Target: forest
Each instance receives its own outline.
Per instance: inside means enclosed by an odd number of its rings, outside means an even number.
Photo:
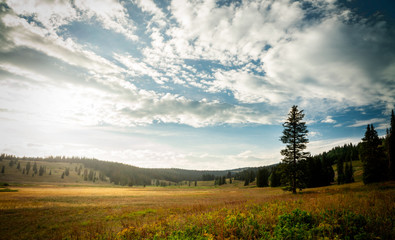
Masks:
[[[215,177],[224,175],[230,172],[238,172],[240,169],[221,171],[210,171],[188,170],[171,168],[167,169],[151,168],[141,168],[121,163],[100,160],[92,158],[79,157],[51,156],[43,158],[44,157],[20,157],[3,153],[0,156],[0,165],[3,160],[10,160],[10,167],[17,166],[20,160],[28,162],[27,169],[20,169],[24,173],[28,174],[31,169],[35,174],[38,167],[34,163],[38,161],[47,162],[72,163],[84,164],[83,165],[85,169],[91,169],[96,170],[79,174],[87,175],[86,181],[93,181],[94,179],[107,180],[115,185],[128,186],[132,186],[137,185],[141,186],[146,185],[156,185],[156,180],[163,180],[176,184],[182,181],[188,181],[207,180],[207,176],[210,176],[208,180],[214,180]],[[95,179],[92,175],[97,175]]]

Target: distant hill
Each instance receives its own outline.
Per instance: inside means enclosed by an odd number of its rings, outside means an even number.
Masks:
[[[221,170],[217,171],[213,170],[206,171],[200,170],[189,170],[173,168],[166,169],[160,168],[141,168],[121,163],[91,159],[91,158],[52,156],[44,158],[32,157],[19,157],[11,155],[0,154],[0,169],[3,165],[6,173],[0,174],[0,181],[5,182],[43,182],[78,183],[113,183],[119,185],[150,185],[157,184],[158,180],[163,180],[169,183],[175,184],[184,181],[212,180],[218,176],[225,176],[230,172],[234,175],[240,172],[250,169],[256,170],[258,168],[242,168],[227,170]],[[40,167],[42,168],[40,177]],[[204,179],[204,177],[209,177],[209,179]],[[36,165],[35,170],[32,169]]]

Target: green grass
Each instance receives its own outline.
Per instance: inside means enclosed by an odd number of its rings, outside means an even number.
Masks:
[[[363,170],[363,166],[361,161],[357,160],[353,161],[352,162],[354,173],[354,180],[357,182],[362,181]],[[337,166],[335,163],[332,167],[335,173],[335,181],[337,178]]]
[[[0,192],[18,192],[18,190],[6,188],[2,188],[4,189],[0,189]]]

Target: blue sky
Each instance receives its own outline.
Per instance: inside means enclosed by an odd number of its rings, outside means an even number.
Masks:
[[[394,4],[389,1],[282,0],[270,1],[190,1],[184,0],[162,1],[145,0],[121,1],[112,0],[38,1],[5,0],[0,5],[0,151],[10,154],[33,156],[61,155],[94,157],[99,159],[122,162],[142,167],[173,167],[191,169],[226,169],[273,164],[281,161],[280,150],[284,147],[280,140],[283,122],[292,105],[297,105],[305,111],[309,135],[308,151],[315,154],[349,142],[358,143],[362,137],[367,124],[373,123],[381,136],[389,125],[389,114],[395,103],[395,27]]]

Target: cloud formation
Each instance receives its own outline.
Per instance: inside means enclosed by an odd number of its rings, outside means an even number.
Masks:
[[[384,103],[391,107],[394,103],[395,88],[392,80],[395,75],[395,58],[393,52],[392,33],[384,21],[371,24],[349,12],[328,1],[303,2],[283,0],[279,1],[249,1],[220,6],[214,1],[193,2],[187,1],[172,1],[167,9],[162,9],[152,1],[136,1],[136,6],[150,16],[145,23],[132,18],[128,4],[109,0],[100,4],[83,1],[68,2],[8,1],[2,12],[3,36],[9,44],[3,45],[4,51],[11,54],[18,49],[26,48],[40,52],[67,64],[61,67],[68,71],[68,64],[82,69],[81,81],[89,82],[111,88],[127,88],[133,100],[128,102],[115,96],[110,100],[125,105],[122,111],[116,111],[119,117],[129,117],[130,124],[151,123],[156,121],[180,123],[195,126],[202,126],[221,123],[274,123],[279,117],[269,118],[265,112],[249,109],[241,104],[265,103],[269,106],[287,106],[291,103],[305,104],[306,100],[317,108],[322,107],[322,99],[329,101],[334,105],[361,106],[376,102]],[[78,39],[62,35],[62,30],[74,22],[96,21],[104,28],[123,35],[133,43],[139,38],[136,34],[137,28],[145,25],[150,41],[140,42],[142,57],[134,54],[114,52],[112,58],[106,58],[78,43]],[[148,87],[141,84],[137,88],[134,81],[151,79],[162,88],[172,89],[195,88],[206,93],[206,97],[195,99],[180,93],[159,93],[156,87]],[[12,69],[18,69],[19,73],[35,71],[16,62],[3,64],[2,70],[14,73]],[[237,103],[228,104],[224,98],[213,101],[213,94],[230,93]],[[313,18],[307,17],[313,12],[321,17]],[[194,59],[196,64],[188,64],[187,59]],[[137,105],[144,107],[144,111],[138,111]],[[158,109],[164,110],[162,114],[155,113]],[[149,97],[157,100],[147,101],[147,92]],[[176,84],[172,88],[167,83]],[[111,107],[107,112],[115,112]]]
[[[102,1],[52,1],[40,0],[30,1],[8,0],[0,3],[0,96],[0,119],[27,121],[39,125],[42,120],[53,126],[123,129],[161,124],[172,124],[200,128],[221,126],[236,127],[267,125],[278,125],[284,118],[291,105],[298,104],[308,115],[308,125],[323,123],[331,127],[361,127],[367,123],[365,119],[353,118],[343,125],[335,114],[339,109],[366,108],[371,107],[383,112],[395,107],[395,29],[391,22],[377,16],[366,18],[334,1],[324,0],[267,0],[232,1],[222,4],[214,0],[194,1],[175,0],[168,2],[147,0],[125,1],[108,0]],[[378,129],[385,129],[384,117],[372,116],[370,123],[379,123]],[[313,130],[311,136],[322,137],[320,130]],[[259,158],[256,153],[250,152],[251,160]]]

